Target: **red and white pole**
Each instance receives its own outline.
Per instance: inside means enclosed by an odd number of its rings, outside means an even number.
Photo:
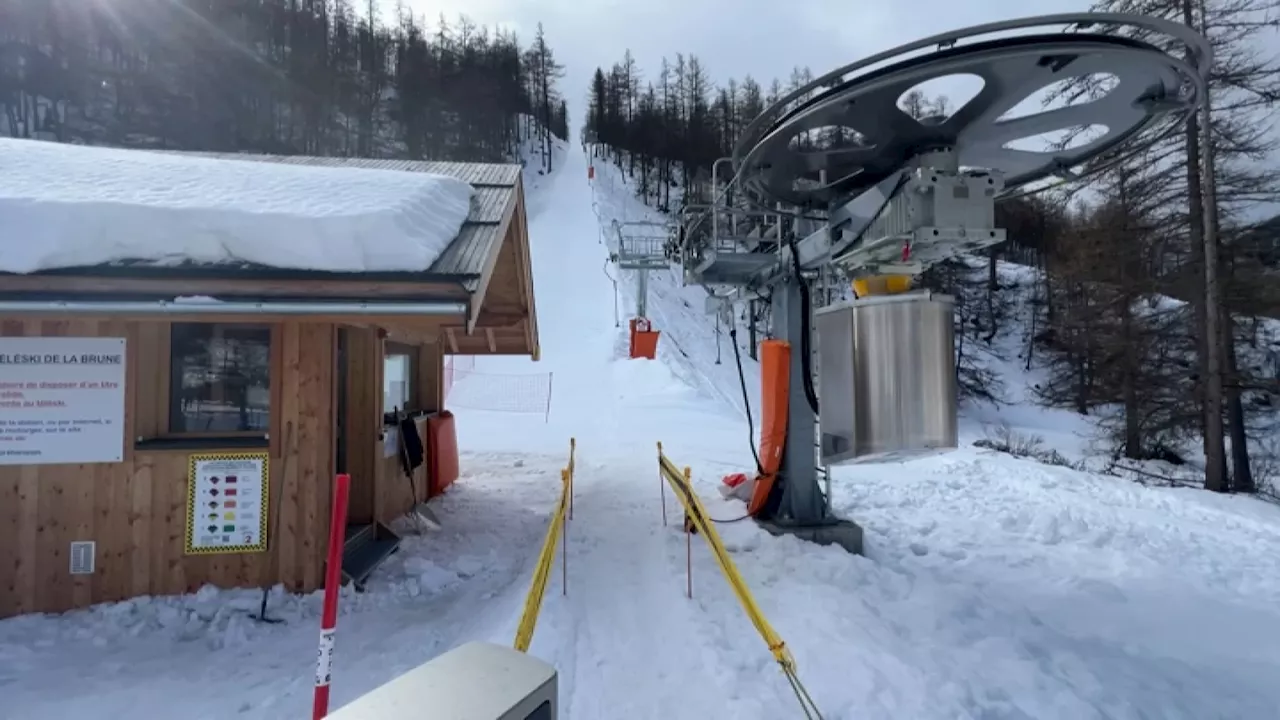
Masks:
[[[313,706],[313,720],[320,720],[328,715],[332,663],[339,591],[341,580],[341,562],[345,535],[350,479],[348,474],[336,475],[324,583],[324,594]]]

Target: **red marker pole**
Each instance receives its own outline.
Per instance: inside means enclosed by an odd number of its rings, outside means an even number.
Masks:
[[[335,480],[330,532],[325,571],[323,605],[313,705],[313,720],[320,720],[328,715],[332,661],[339,591],[341,580],[341,564],[346,524],[350,477],[346,474],[338,474]]]

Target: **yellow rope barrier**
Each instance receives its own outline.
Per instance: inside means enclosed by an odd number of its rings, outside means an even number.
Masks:
[[[572,502],[576,441],[571,437],[569,464],[561,471],[562,489],[561,494],[543,543],[537,562],[532,582],[516,632],[514,648],[522,652],[527,652],[532,640],[551,569],[554,563],[556,542],[562,538],[567,514]],[[567,575],[565,579],[567,593]]]
[[[660,472],[670,485],[684,507],[687,516],[708,544],[716,561],[751,621],[781,667],[808,718],[821,720],[822,716],[811,697],[798,678],[795,661],[781,638],[768,622],[760,610],[722,542],[714,525],[708,520],[709,516],[688,479],[688,468],[682,473],[663,452],[662,445],[659,441],[658,450]]]
[[[567,468],[569,479],[569,487],[568,491],[569,495],[568,501],[569,519],[573,518],[573,490],[572,483],[575,471],[576,439],[571,437],[570,440],[570,447],[569,460]]]

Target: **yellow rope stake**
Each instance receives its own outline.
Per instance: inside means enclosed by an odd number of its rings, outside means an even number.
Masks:
[[[723,544],[700,499],[693,490],[687,475],[679,470],[662,452],[662,444],[658,442],[660,472],[670,485],[684,507],[687,515],[709,546],[716,561],[747,614],[785,674],[807,717],[821,720],[822,716],[807,691],[798,678],[794,659],[781,638],[764,617]]]
[[[571,520],[573,516],[573,482],[575,470],[576,438],[570,437],[570,449],[569,460],[567,468],[569,479],[569,490],[568,515]]]
[[[569,466],[561,471],[562,491],[542,546],[531,585],[518,626],[513,647],[522,652],[527,652],[531,643],[551,569],[554,563],[556,546],[563,527],[572,492],[574,463],[573,458],[575,443],[571,438],[571,449]]]

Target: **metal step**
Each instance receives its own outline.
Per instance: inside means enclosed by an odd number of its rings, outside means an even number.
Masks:
[[[401,538],[387,526],[381,523],[376,522],[371,524],[359,525],[348,525],[344,543],[341,566],[343,584],[350,582],[357,591],[363,592],[366,582],[376,568],[399,549]]]

